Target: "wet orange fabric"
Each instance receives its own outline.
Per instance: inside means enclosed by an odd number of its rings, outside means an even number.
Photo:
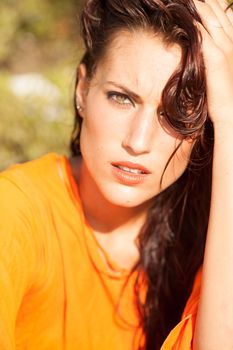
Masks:
[[[133,290],[135,275],[119,268],[99,245],[84,217],[78,192],[72,176],[68,161],[65,157],[54,154],[50,154],[37,160],[13,167],[0,175],[0,343],[0,350],[26,349],[34,350],[102,350],[137,349],[140,334]],[[185,309],[182,322],[170,333],[161,350],[170,350],[174,349],[185,350],[191,349],[191,343],[198,300],[200,279],[198,276],[194,291]]]

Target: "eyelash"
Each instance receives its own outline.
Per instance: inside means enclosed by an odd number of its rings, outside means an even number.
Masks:
[[[113,102],[115,104],[121,107],[122,108],[129,108],[129,105],[133,105],[131,106],[135,107],[135,104],[129,96],[123,93],[122,93],[115,91],[110,91],[108,92],[107,93],[107,98]],[[118,101],[117,100],[118,97],[120,97],[128,100],[131,103],[122,103]],[[159,115],[160,119],[164,119],[165,115],[164,111],[162,109],[159,113]]]
[[[122,108],[129,108],[130,105],[134,107],[135,105],[131,98],[127,95],[126,94],[114,91],[111,91],[107,92],[107,98],[113,102],[113,103]],[[116,99],[121,98],[125,100],[126,100],[130,101],[126,103],[125,102],[121,102],[118,100]]]

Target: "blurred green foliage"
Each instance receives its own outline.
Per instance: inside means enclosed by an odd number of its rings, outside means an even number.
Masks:
[[[79,35],[79,24],[78,17],[82,1],[65,0],[1,0],[0,5],[0,132],[0,170],[13,163],[25,161],[51,151],[63,153],[68,153],[68,145],[73,122],[73,110],[72,101],[76,67],[82,53],[82,45]]]

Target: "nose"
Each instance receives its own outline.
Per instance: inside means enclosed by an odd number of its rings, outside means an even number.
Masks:
[[[153,143],[153,139],[155,135],[156,122],[155,113],[154,109],[151,108],[147,110],[139,110],[133,117],[129,124],[127,132],[125,137],[122,143],[123,147],[130,153],[136,155],[150,153]]]

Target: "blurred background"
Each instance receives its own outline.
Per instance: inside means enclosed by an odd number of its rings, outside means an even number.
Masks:
[[[26,161],[37,157],[48,152],[55,152],[65,154],[69,152],[68,146],[73,123],[73,94],[76,68],[83,51],[82,43],[79,34],[79,15],[83,0],[0,0],[0,171],[13,163]]]
[[[72,103],[76,68],[83,51],[82,43],[79,34],[79,14],[84,0],[0,0],[0,170],[4,169],[12,163],[21,162],[29,160],[51,151],[64,154],[69,154],[68,146],[73,123],[73,107]]]

